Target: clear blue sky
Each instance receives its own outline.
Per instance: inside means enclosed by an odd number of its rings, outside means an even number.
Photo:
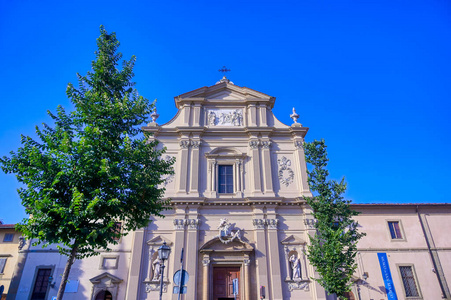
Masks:
[[[159,124],[170,120],[176,112],[172,97],[200,87],[212,85],[222,76],[217,70],[224,65],[232,70],[228,77],[238,85],[252,88],[277,98],[273,113],[286,124],[291,124],[289,117],[292,106],[296,107],[301,123],[310,128],[307,140],[324,138],[329,147],[330,169],[333,179],[345,176],[348,182],[347,197],[358,203],[391,202],[449,202],[446,187],[450,185],[451,164],[449,157],[451,127],[449,122],[451,91],[451,2],[447,0],[309,1],[122,1],[14,1],[0,0],[0,53],[2,60],[0,71],[1,108],[0,129],[0,156],[18,148],[21,134],[34,136],[34,126],[49,121],[46,110],[54,111],[58,104],[72,108],[64,92],[68,82],[76,83],[76,73],[85,74],[90,68],[101,23],[109,32],[116,31],[125,58],[136,55],[135,81],[140,94],[151,100],[158,98]],[[18,185],[14,176],[0,173],[0,219],[7,223],[19,222],[25,215],[16,192]]]

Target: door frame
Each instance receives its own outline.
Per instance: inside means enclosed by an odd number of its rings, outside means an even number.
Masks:
[[[214,279],[214,269],[217,268],[238,268],[239,270],[239,288],[240,300],[244,300],[244,288],[243,283],[244,285],[243,273],[244,267],[243,269],[242,264],[237,264],[232,262],[230,263],[220,263],[212,264],[211,269],[211,275],[209,279],[209,281],[210,293],[209,298],[214,300],[213,283]]]

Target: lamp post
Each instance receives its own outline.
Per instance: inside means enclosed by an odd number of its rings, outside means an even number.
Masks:
[[[161,300],[162,299],[163,287],[164,267],[165,269],[164,262],[164,261],[168,259],[169,255],[171,250],[169,246],[167,246],[165,240],[163,244],[163,245],[160,246],[158,250],[158,254],[159,258],[162,262],[160,276],[160,295],[159,299]]]

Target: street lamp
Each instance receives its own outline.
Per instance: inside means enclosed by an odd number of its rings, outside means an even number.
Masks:
[[[165,240],[163,244],[163,245],[160,246],[158,250],[158,254],[159,258],[162,262],[161,268],[160,279],[160,300],[162,299],[163,287],[164,267],[165,269],[164,262],[164,261],[168,259],[169,255],[171,250],[169,246],[167,246]]]

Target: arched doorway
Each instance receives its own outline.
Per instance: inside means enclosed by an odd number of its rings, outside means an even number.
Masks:
[[[96,300],[112,300],[112,294],[108,291],[100,291],[97,295],[95,299]]]

